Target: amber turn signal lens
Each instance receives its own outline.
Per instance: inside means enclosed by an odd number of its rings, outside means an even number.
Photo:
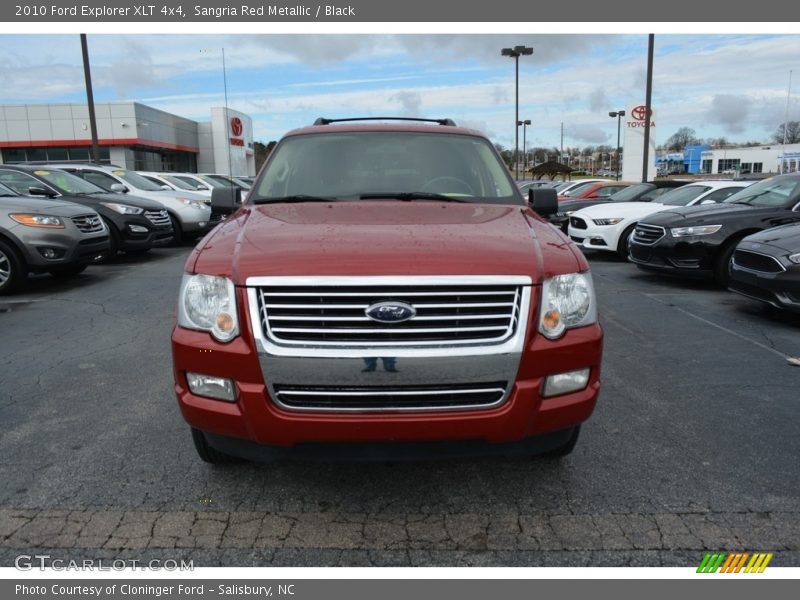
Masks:
[[[216,324],[218,329],[223,332],[228,332],[232,331],[235,325],[234,321],[231,315],[224,313],[219,313],[216,318]]]
[[[544,327],[550,330],[555,330],[558,326],[561,319],[560,311],[554,310],[549,310],[544,314],[542,321]]]

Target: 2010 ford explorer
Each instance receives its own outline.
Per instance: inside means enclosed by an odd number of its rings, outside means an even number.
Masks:
[[[557,210],[554,190],[535,190],[524,200],[488,138],[444,119],[434,123],[338,122],[320,118],[314,125],[287,133],[275,148],[243,206],[233,206],[231,189],[214,192],[212,205],[234,212],[195,248],[185,266],[172,342],[175,392],[200,457],[207,462],[228,462],[232,457],[265,460],[287,457],[424,458],[470,454],[519,453],[565,455],[574,448],[581,423],[591,416],[599,391],[602,336],[591,275],[584,256],[562,233],[539,217]]]

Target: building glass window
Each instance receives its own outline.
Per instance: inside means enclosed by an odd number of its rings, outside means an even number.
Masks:
[[[705,159],[703,160],[702,161],[701,172],[706,174],[710,174],[712,170],[712,162],[714,162],[710,159]]]
[[[753,168],[752,172],[755,173],[762,173],[763,171],[763,163],[759,162],[755,162],[754,164],[753,162]]]
[[[720,159],[718,162],[718,167],[717,174],[723,174],[727,171],[739,170],[740,159]]]

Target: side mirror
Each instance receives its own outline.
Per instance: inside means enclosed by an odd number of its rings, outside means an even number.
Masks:
[[[195,190],[200,191],[208,191],[209,189],[209,187],[203,184],[198,184],[197,186],[196,184]]]
[[[172,189],[169,185],[165,184],[163,184],[160,186],[162,190],[171,191]]]
[[[241,189],[232,187],[221,187],[212,189],[211,202],[212,214],[219,214],[226,216],[236,211],[241,203]]]
[[[110,186],[110,191],[117,193],[128,193],[128,188],[124,185],[119,183],[115,183]]]
[[[544,217],[554,214],[558,211],[558,201],[556,191],[551,188],[539,188],[535,189],[530,189],[528,193],[528,202],[531,208],[541,216]]]
[[[703,200],[699,203],[702,205],[711,204],[715,204],[718,203],[714,200],[710,199],[705,199],[707,200]]]
[[[28,187],[28,195],[33,196],[43,196],[51,198],[56,196],[57,194],[52,191],[42,187],[34,186]]]

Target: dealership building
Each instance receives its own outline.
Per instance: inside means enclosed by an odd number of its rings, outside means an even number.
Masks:
[[[235,176],[255,176],[255,159],[253,145],[252,120],[248,115],[229,108],[210,108],[209,121],[195,121],[135,102],[95,103],[100,162],[135,170],[195,172],[229,174]],[[89,160],[92,143],[88,104],[28,104],[0,105],[0,164],[9,164],[34,161],[59,162],[85,162]]]
[[[764,145],[741,147],[712,148],[707,145],[694,145],[685,147],[683,153],[670,153],[660,155],[657,161],[661,169],[670,172],[682,172],[690,174],[737,174],[742,175],[788,173],[800,171],[800,144],[764,144]]]

